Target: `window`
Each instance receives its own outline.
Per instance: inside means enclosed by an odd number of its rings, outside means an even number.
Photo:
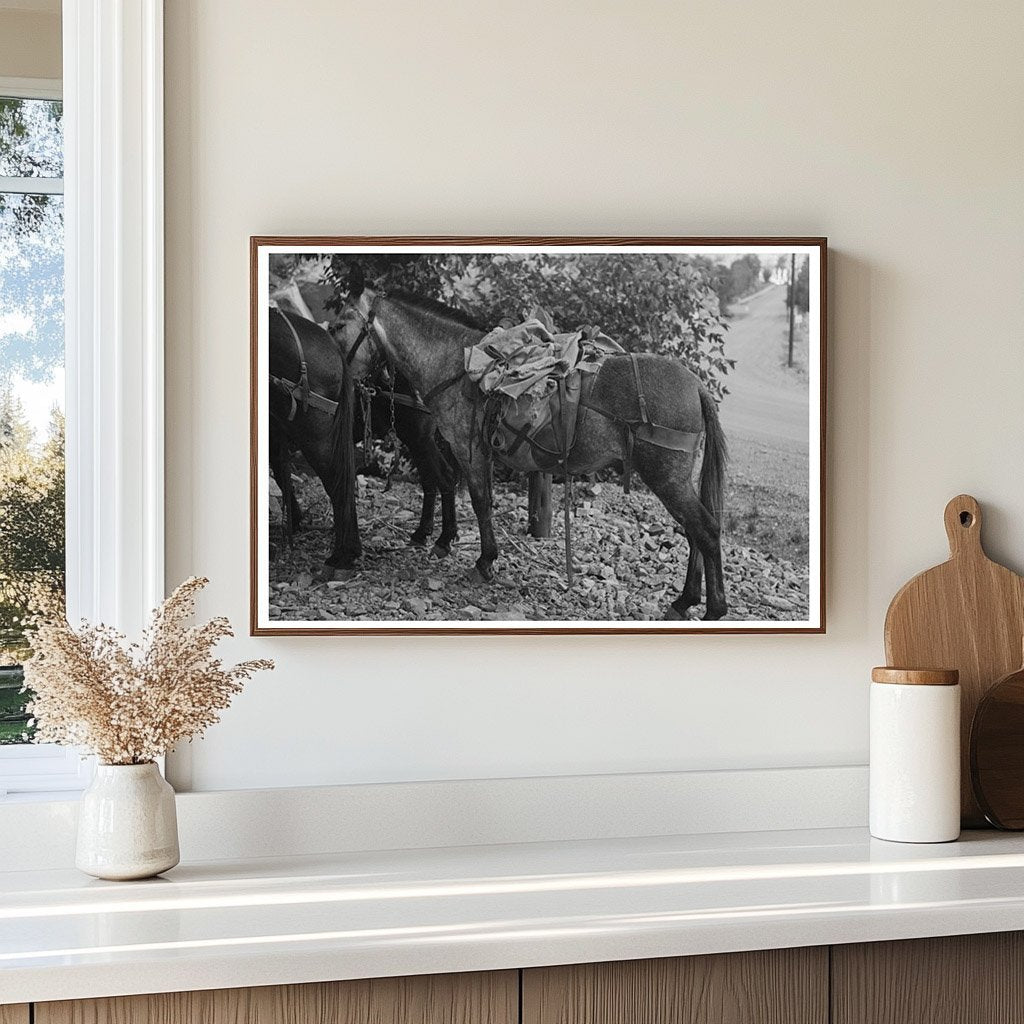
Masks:
[[[63,320],[63,224],[62,103],[58,100],[0,96],[0,745],[30,739],[31,728],[24,714],[19,662],[28,651],[23,622],[32,604],[40,599],[62,600],[64,591]]]
[[[65,583],[64,433],[64,257],[63,112],[58,87],[51,83],[6,83],[0,80],[0,771],[5,779],[0,785],[24,787],[26,772],[38,778],[40,767],[64,767],[65,782],[73,785],[79,774],[67,753],[52,747],[25,747],[32,739],[31,722],[26,712],[20,663],[30,650],[24,619],[40,602],[63,604]]]
[[[63,572],[68,616],[111,624],[137,636],[148,612],[164,596],[163,527],[163,124],[162,0],[107,0],[102,4],[66,0],[63,7],[63,157],[5,166],[0,188],[7,204],[31,203],[62,213],[64,240],[63,358],[66,369],[66,461],[64,477],[66,560]],[[92,767],[74,751],[34,744],[0,744],[0,799],[30,799],[22,793],[58,794],[84,786]],[[0,98],[61,101],[61,83],[0,80]],[[49,402],[44,394],[39,418],[46,424]],[[50,386],[60,393],[55,365]],[[47,506],[58,523],[57,500]],[[45,202],[20,197],[50,196]],[[187,783],[184,768],[175,778]]]

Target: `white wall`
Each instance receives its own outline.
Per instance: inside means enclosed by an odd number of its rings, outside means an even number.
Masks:
[[[6,0],[0,0],[0,77],[58,79],[62,78],[61,23],[58,0],[38,10],[24,10]]]
[[[171,584],[197,570],[214,580],[205,608],[247,623],[248,235],[258,233],[828,234],[831,244],[828,547],[829,629],[824,637],[239,639],[229,653],[276,657],[278,671],[255,682],[192,755],[193,783],[198,789],[558,773],[862,763],[865,759],[868,669],[882,658],[881,629],[888,598],[910,573],[944,558],[943,504],[964,489],[984,501],[989,553],[1024,570],[1024,287],[1023,5],[1004,3],[692,2],[390,2],[167,0],[168,306],[168,571]]]

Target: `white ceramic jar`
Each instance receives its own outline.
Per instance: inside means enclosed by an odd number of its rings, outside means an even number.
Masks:
[[[875,838],[906,843],[934,843],[956,840],[960,833],[961,768],[960,753],[960,689],[957,670],[875,668],[872,673],[870,705],[870,832]]]
[[[76,865],[80,870],[95,877],[112,880],[126,880],[150,877],[174,867],[180,860],[174,789],[164,780],[155,762],[138,765],[97,765],[93,781],[80,800]]]

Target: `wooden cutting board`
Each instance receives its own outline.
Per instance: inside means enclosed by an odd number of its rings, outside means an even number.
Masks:
[[[912,578],[893,598],[885,619],[885,647],[888,666],[900,668],[958,668],[962,693],[961,730],[961,813],[964,827],[982,827],[987,823],[973,795],[970,776],[970,730],[977,705],[992,684],[1020,666],[1021,641],[1024,634],[1024,578],[986,557],[981,541],[982,515],[978,502],[969,495],[958,495],[946,505],[944,519],[951,559]]]

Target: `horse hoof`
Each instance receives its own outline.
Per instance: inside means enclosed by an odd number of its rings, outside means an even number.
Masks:
[[[449,557],[451,553],[450,547],[446,547],[436,542],[431,549],[431,556],[438,559]]]
[[[473,584],[486,584],[490,582],[493,574],[490,570],[484,571],[479,566],[475,566],[467,573],[467,580]]]
[[[708,608],[702,619],[706,621],[715,621],[724,618],[727,612],[727,606],[723,606],[720,608]]]
[[[684,620],[688,617],[673,606],[669,606],[665,613],[664,618],[665,621],[679,621]]]
[[[422,548],[426,547],[427,545],[428,538],[425,536],[414,534],[410,537],[409,546],[413,547]]]

